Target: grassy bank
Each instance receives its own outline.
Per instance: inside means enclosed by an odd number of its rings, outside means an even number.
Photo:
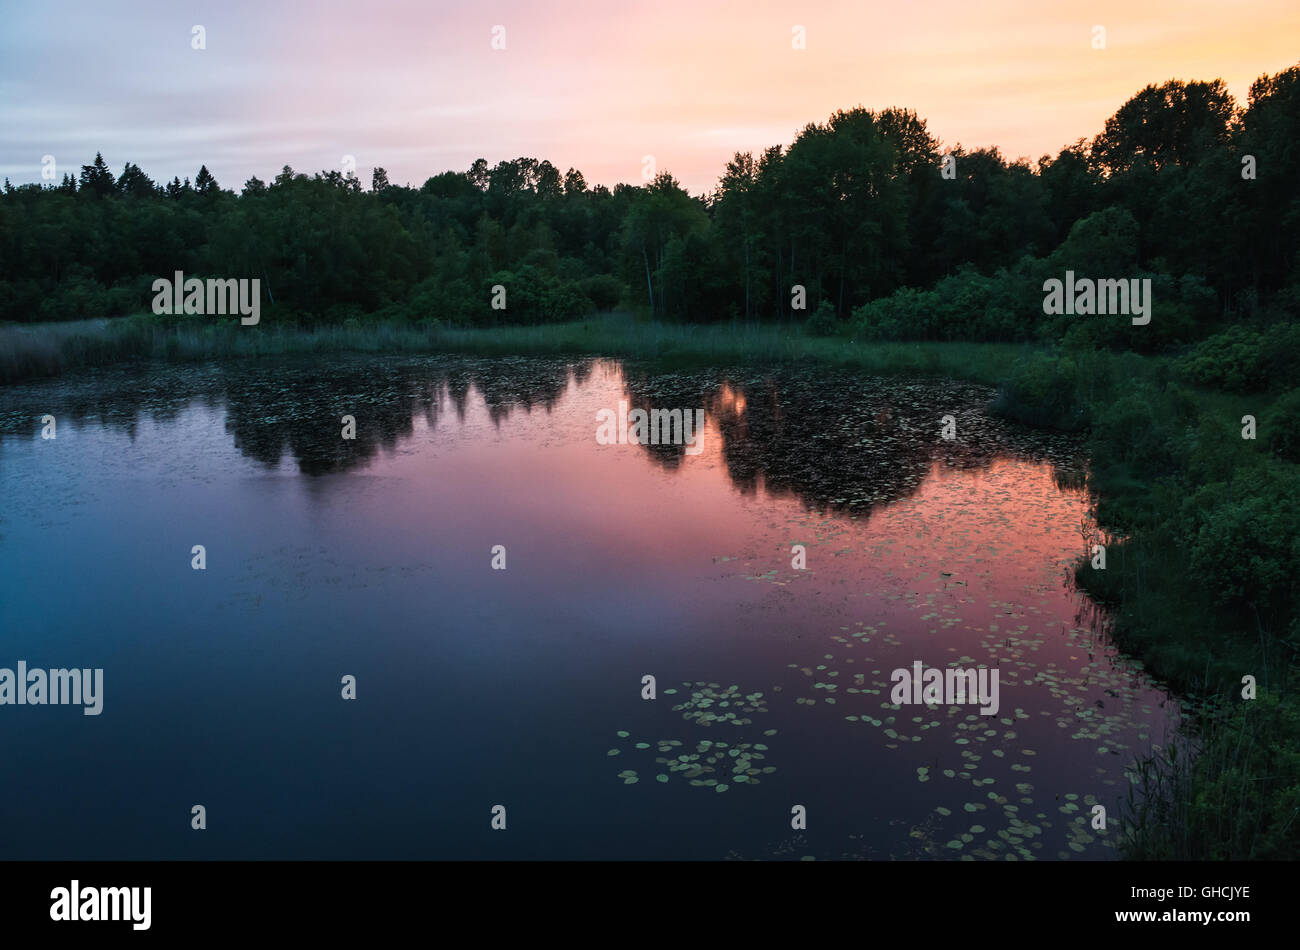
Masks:
[[[1300,715],[1293,688],[1300,665],[1300,466],[1300,393],[1266,388],[1267,373],[1254,386],[1244,371],[1260,362],[1261,353],[1244,353],[1238,373],[1207,343],[1182,359],[1121,354],[1091,349],[1055,350],[1018,344],[869,342],[811,336],[798,328],[769,325],[669,325],[612,314],[561,324],[467,330],[428,326],[353,323],[301,331],[266,322],[255,328],[196,319],[168,321],[149,316],[76,324],[0,329],[0,381],[7,382],[131,360],[202,360],[334,353],[599,355],[668,363],[673,366],[813,361],[879,374],[935,375],[999,385],[993,411],[1028,424],[1087,432],[1098,521],[1122,539],[1109,544],[1105,571],[1081,561],[1075,574],[1081,586],[1111,607],[1118,644],[1184,697],[1193,715],[1187,733],[1162,754],[1133,763],[1133,796],[1121,823],[1126,856],[1147,859],[1295,858],[1300,855]],[[1258,438],[1241,438],[1244,415],[1257,419]],[[1257,699],[1242,698],[1244,676],[1255,677]]]
[[[799,327],[756,324],[684,325],[645,321],[628,314],[608,314],[560,324],[469,329],[357,322],[307,329],[279,327],[269,320],[255,327],[242,327],[231,319],[220,325],[203,318],[177,320],[144,315],[108,321],[83,321],[73,326],[46,324],[0,328],[0,383],[60,374],[70,370],[136,360],[194,361],[286,355],[344,353],[598,355],[643,360],[667,360],[675,365],[744,364],[814,360],[880,374],[933,374],[993,384],[1004,378],[1017,358],[1033,350],[1022,344],[857,342],[806,335]]]
[[[1086,431],[1098,520],[1123,538],[1109,545],[1104,571],[1082,560],[1075,571],[1079,584],[1111,608],[1118,644],[1183,696],[1193,716],[1190,729],[1170,750],[1135,763],[1133,791],[1124,824],[1126,856],[1139,859],[1275,859],[1300,857],[1300,708],[1294,689],[1300,669],[1300,470],[1295,435],[1300,418],[1298,393],[1286,390],[1291,374],[1265,374],[1254,387],[1237,385],[1233,367],[1216,358],[1218,378],[1206,377],[1204,356],[1219,344],[1213,338],[1180,359],[1155,359],[1093,351],[1036,354],[1020,362],[1002,384],[996,410],[1035,424]],[[1255,438],[1242,438],[1247,415],[1255,421]],[[1247,698],[1245,677],[1253,677],[1255,698]]]

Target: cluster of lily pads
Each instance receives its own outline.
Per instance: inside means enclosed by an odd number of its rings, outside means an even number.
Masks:
[[[776,772],[775,767],[762,764],[769,747],[761,742],[732,741],[701,739],[693,743],[693,751],[686,751],[682,739],[657,739],[654,744],[659,754],[654,760],[659,769],[654,779],[665,784],[675,775],[698,787],[710,787],[720,794],[735,785],[760,785],[759,776]],[[684,682],[683,687],[691,690],[690,699],[672,707],[673,711],[682,713],[683,719],[696,726],[707,727],[722,725],[746,726],[754,724],[750,714],[768,712],[762,692],[743,693],[736,684],[723,688],[718,683]],[[625,769],[616,776],[629,785],[639,782],[637,770]],[[648,751],[651,747],[651,742],[635,741],[633,751]],[[623,750],[615,746],[606,752],[609,757],[620,755]],[[625,729],[615,733],[620,739],[627,740],[632,736]],[[776,728],[763,731],[764,738],[776,735]],[[676,687],[664,690],[664,694],[678,694]]]
[[[976,845],[975,838],[990,833],[983,824],[972,824],[967,831],[959,833],[945,842],[937,827],[941,819],[948,819],[954,812],[941,806],[933,810],[940,818],[928,819],[912,829],[910,835],[918,844],[923,854],[937,856],[959,852],[962,861],[985,860],[1034,861],[1046,847],[1045,830],[1054,826],[1047,813],[1042,811],[1035,813],[1032,820],[1018,815],[1019,809],[992,791],[988,795],[993,805],[1002,806],[1007,825]],[[1080,795],[1068,793],[1062,797],[1067,801],[1057,810],[1068,817],[1063,829],[1069,850],[1057,850],[1055,857],[1064,860],[1085,851],[1087,846],[1097,842],[1106,847],[1114,847],[1113,835],[1093,835],[1087,816],[1078,814]],[[990,807],[982,802],[968,802],[962,808],[968,813],[976,813]],[[1081,800],[1090,808],[1097,801],[1093,795],[1084,795]],[[1017,789],[1029,789],[1033,786],[1017,785]],[[1020,801],[1031,804],[1032,799],[1025,797]]]
[[[929,735],[946,736],[957,756],[939,750],[930,762],[915,768],[917,782],[925,783],[937,778],[966,782],[987,796],[961,806],[969,814],[1001,807],[1004,823],[985,821],[953,836],[923,823],[910,834],[925,855],[942,856],[959,852],[962,859],[1035,860],[1041,851],[1051,854],[1049,841],[1065,845],[1054,854],[1063,860],[1095,846],[1114,847],[1114,832],[1094,832],[1086,815],[1077,815],[1079,794],[1067,793],[1058,810],[1072,819],[1054,830],[1048,811],[1032,812],[1034,786],[1025,781],[1014,784],[1015,793],[990,790],[1000,782],[980,769],[1001,759],[1001,767],[1028,778],[1037,751],[1021,747],[1016,721],[1032,718],[1019,706],[999,717],[982,716],[966,706],[908,707],[889,701],[890,684],[880,663],[868,656],[847,655],[874,640],[885,641],[880,630],[860,624],[857,630],[832,638],[842,645],[843,652],[824,654],[822,664],[788,666],[811,681],[811,696],[795,696],[796,705],[835,704],[854,701],[843,720],[880,729],[890,750],[914,746]],[[1044,689],[1063,706],[1058,714],[1046,709],[1038,714],[1054,718],[1073,740],[1095,741],[1101,755],[1128,748],[1121,736],[1134,727],[1135,712],[1150,713],[1149,707],[1134,708],[1133,698],[1141,686],[1132,682],[1132,673],[1093,655],[1075,671],[1025,659],[1045,642],[1046,635],[1031,636],[1025,624],[1007,632],[992,624],[980,643],[988,653],[981,661],[965,654],[949,662],[954,666],[999,665],[1008,681]],[[1116,702],[1114,712],[1086,699],[1087,691],[1101,685]],[[1113,785],[1110,769],[1096,768],[1098,782]],[[1090,631],[1075,627],[1066,631],[1070,639],[1085,637]],[[934,822],[953,814],[950,809],[939,807]],[[1082,800],[1091,807],[1098,799],[1088,794]],[[977,840],[986,833],[985,825],[995,825],[986,840]],[[831,668],[849,663],[848,671]]]
[[[714,724],[740,726],[752,724],[751,714],[768,712],[762,691],[742,695],[738,686],[732,685],[725,688],[716,683],[701,682],[694,683],[686,682],[682,686],[692,690],[690,699],[672,707],[673,711],[683,713],[683,718],[697,725],[709,727]],[[663,691],[669,696],[678,692],[674,687]]]

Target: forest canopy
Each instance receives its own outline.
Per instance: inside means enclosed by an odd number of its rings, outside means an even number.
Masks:
[[[554,322],[623,306],[677,321],[794,320],[822,333],[840,329],[868,339],[1069,339],[1100,345],[1118,344],[1115,326],[1042,314],[1042,283],[1068,269],[1090,276],[1152,279],[1155,314],[1142,347],[1191,343],[1241,321],[1274,322],[1294,312],[1300,293],[1300,194],[1292,160],[1300,132],[1299,66],[1255,81],[1245,104],[1235,103],[1221,80],[1150,85],[1123,104],[1097,135],[1030,162],[1008,160],[995,148],[945,148],[912,110],[852,108],[806,126],[789,146],[735,154],[710,194],[692,197],[667,171],[641,186],[588,187],[582,172],[527,157],[433,175],[418,188],[391,184],[384,168],[374,168],[369,190],[356,175],[324,170],[309,177],[286,166],[268,183],[253,176],[236,192],[220,186],[205,165],[190,179],[158,182],[129,160],[116,175],[101,155],[57,183],[5,186],[0,202],[0,320],[27,322],[147,312],[153,279],[180,271],[193,276],[260,278],[266,318],[301,326],[366,317],[447,326]],[[494,285],[508,288],[507,310],[490,307]],[[805,287],[803,308],[791,291]]]

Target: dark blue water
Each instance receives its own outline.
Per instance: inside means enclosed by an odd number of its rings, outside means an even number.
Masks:
[[[1176,719],[1173,705],[1110,646],[1101,618],[1067,577],[1090,529],[1076,447],[1004,427],[982,414],[983,391],[939,382],[864,381],[823,371],[663,374],[606,361],[343,359],[116,370],[0,390],[0,667],[103,668],[103,714],[85,717],[78,706],[0,706],[0,858],[889,858],[1106,858],[1116,833],[1096,834],[1080,819],[1096,801],[1116,820],[1129,760],[1165,739]],[[917,661],[1001,669],[1000,715],[974,716],[974,707],[888,707],[890,671]],[[706,409],[702,448],[597,444],[595,412],[619,404]],[[680,707],[695,692],[750,723],[702,722]],[[680,754],[720,758],[695,781],[661,761]],[[959,438],[939,440],[942,414],[956,414]],[[341,439],[341,415],[357,417],[357,440]],[[791,545],[806,545],[807,570],[791,568]],[[190,569],[193,545],[206,546],[206,571]],[[791,806],[807,808],[807,830],[791,828]],[[206,807],[207,829],[191,829],[192,805]],[[493,545],[506,546],[506,571],[491,569]],[[657,677],[658,698],[640,698],[644,675]],[[42,439],[40,418],[55,415],[57,438]],[[342,699],[342,676],[356,676],[357,699]],[[494,805],[506,806],[506,830],[491,828]],[[720,697],[732,685],[757,701]],[[753,770],[734,772],[741,751]]]

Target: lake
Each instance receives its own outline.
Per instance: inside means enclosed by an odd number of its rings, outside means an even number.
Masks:
[[[1178,704],[1110,644],[1106,615],[1073,586],[1071,565],[1097,542],[1077,441],[1006,424],[984,413],[991,391],[961,382],[863,378],[821,366],[669,372],[608,360],[332,357],[201,365],[116,368],[0,389],[0,667],[104,669],[101,715],[67,705],[0,705],[0,857],[21,859],[292,858],[365,859],[1110,859],[1133,759],[1168,742],[1178,724]],[[996,668],[1000,706],[891,703],[893,670]],[[704,428],[696,445],[600,444],[596,413],[620,408],[703,410]],[[1107,831],[1092,828],[1092,805],[1106,807]],[[193,805],[205,808],[206,828],[191,828]],[[354,416],[356,438],[343,439],[343,415]],[[55,439],[41,437],[46,414],[55,417]]]

